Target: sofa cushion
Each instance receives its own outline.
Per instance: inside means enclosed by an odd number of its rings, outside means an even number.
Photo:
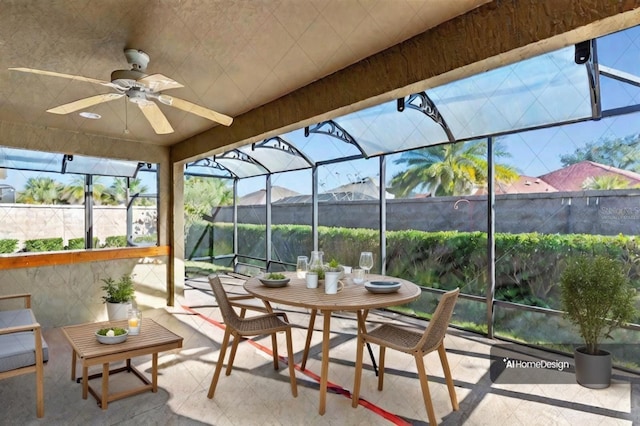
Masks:
[[[0,372],[7,371],[36,364],[35,363],[35,345],[33,332],[20,332],[0,335]],[[0,328],[14,327],[32,324],[37,322],[31,309],[19,309],[21,310],[0,311]],[[44,339],[42,339],[43,361],[48,361],[48,347]]]

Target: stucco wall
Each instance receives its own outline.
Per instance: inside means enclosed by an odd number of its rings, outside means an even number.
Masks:
[[[84,237],[84,206],[65,206],[10,204],[0,204],[0,239],[19,239],[19,246],[26,240],[44,238],[58,238],[62,236],[65,246],[69,239]],[[107,236],[126,236],[126,208],[122,206],[94,206],[93,220],[94,224],[93,233],[103,244]],[[157,233],[157,209],[153,207],[135,207],[133,214],[133,235],[148,235]]]
[[[510,233],[538,232],[543,233],[580,233],[604,235],[615,235],[619,233],[630,235],[640,234],[640,199],[638,190],[619,190],[611,191],[567,192],[559,193],[513,194],[496,196],[495,209],[496,231]],[[487,196],[462,198],[458,197],[441,197],[387,201],[387,230],[414,229],[428,231],[450,230],[469,231],[487,231]],[[354,201],[349,202],[319,203],[319,223],[323,226],[379,229],[379,201]],[[311,224],[311,204],[276,204],[272,205],[272,224]],[[265,206],[238,206],[239,223],[265,223]],[[232,208],[223,208],[215,219],[221,222],[232,222]]]

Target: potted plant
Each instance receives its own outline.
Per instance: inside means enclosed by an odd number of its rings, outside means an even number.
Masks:
[[[332,294],[337,292],[338,284],[339,279],[343,276],[343,269],[337,260],[333,259],[324,267],[325,292]]]
[[[603,338],[610,338],[611,331],[633,319],[637,312],[634,304],[635,290],[631,286],[622,262],[603,256],[582,255],[570,259],[560,278],[561,288],[561,300],[566,317],[577,327],[585,345],[575,349],[574,354],[576,374],[576,381],[583,386],[596,389],[605,388],[610,385],[611,371],[611,354],[599,347]]]
[[[102,297],[107,306],[108,317],[110,321],[122,319],[127,319],[128,312],[132,306],[132,302],[135,297],[134,283],[131,275],[123,274],[118,281],[117,281],[110,277],[103,279],[102,280],[104,284],[101,288],[106,292],[106,295]]]

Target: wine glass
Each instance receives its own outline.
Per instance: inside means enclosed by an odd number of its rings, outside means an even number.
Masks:
[[[373,260],[373,256],[372,252],[361,252],[359,263],[360,268],[361,268],[365,270],[365,274],[369,273],[369,271],[373,266],[374,262]]]

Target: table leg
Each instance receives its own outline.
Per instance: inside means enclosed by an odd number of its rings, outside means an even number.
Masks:
[[[88,393],[88,366],[83,365],[82,382],[82,397],[83,399],[87,399]]]
[[[319,414],[324,416],[326,407],[326,398],[328,377],[329,365],[329,356],[330,334],[330,327],[331,311],[327,310],[322,312],[324,313],[323,325],[322,360],[320,388],[320,395]]]
[[[103,363],[102,381],[102,385],[101,406],[102,410],[106,410],[108,406],[108,396],[109,392],[108,388],[109,374],[109,363]]]
[[[74,349],[72,349],[72,353],[71,370],[71,380],[74,381],[75,381],[76,377],[76,364],[77,360],[76,357],[76,353]]]
[[[301,365],[301,369],[303,372],[306,368],[306,362],[308,358],[311,340],[314,329],[315,320],[317,312],[317,309],[312,309],[310,314],[310,318],[308,328],[305,345]]]
[[[156,351],[152,356],[152,392],[156,393],[158,388],[157,384],[158,362],[158,354]]]

